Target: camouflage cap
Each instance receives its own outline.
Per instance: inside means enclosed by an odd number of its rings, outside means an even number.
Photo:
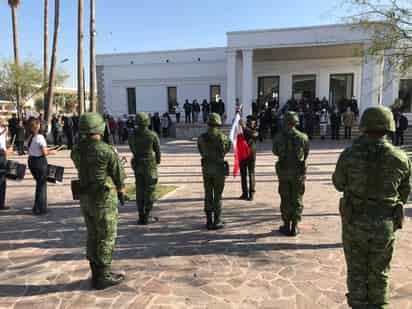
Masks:
[[[285,122],[289,125],[297,125],[299,122],[299,118],[297,114],[297,113],[288,111],[285,115]]]
[[[393,115],[390,109],[381,105],[377,105],[366,109],[363,114],[360,121],[360,130],[363,132],[395,132],[395,124],[394,120]]]
[[[81,134],[104,134],[106,124],[102,116],[98,113],[91,112],[89,113],[85,113],[80,116],[79,123],[79,130]]]
[[[140,112],[136,114],[136,122],[138,126],[147,127],[149,127],[150,123],[150,118],[148,114],[143,112]]]
[[[210,126],[221,126],[222,124],[221,118],[219,114],[215,113],[210,113],[207,120],[207,124]]]

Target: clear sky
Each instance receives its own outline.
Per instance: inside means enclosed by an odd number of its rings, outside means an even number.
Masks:
[[[341,17],[346,13],[341,9],[342,0],[116,0],[96,0],[97,30],[97,53],[129,52],[187,48],[226,46],[226,32],[240,30],[316,25],[342,22]],[[43,0],[22,0],[18,12],[20,50],[21,58],[37,61],[41,64],[42,59],[43,17]],[[71,60],[62,65],[65,71],[72,75],[66,86],[71,87],[75,86],[77,33],[77,0],[61,0],[61,27],[58,56],[59,61],[67,58]],[[6,0],[0,0],[0,59],[12,58],[13,52],[11,29],[11,14]],[[49,0],[51,4],[50,11],[50,48],[51,46],[53,19],[53,0]],[[85,32],[88,33],[88,11],[86,9]],[[88,49],[88,35],[85,39],[86,53]],[[85,0],[86,8],[89,1]]]

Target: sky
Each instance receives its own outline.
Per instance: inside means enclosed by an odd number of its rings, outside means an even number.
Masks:
[[[232,31],[317,25],[343,22],[342,16],[346,14],[341,5],[343,0],[174,0],[96,0],[96,27],[97,33],[96,42],[97,54],[107,53],[130,52],[226,46],[226,32]],[[38,62],[42,66],[43,52],[43,0],[22,0],[18,12],[18,22],[20,53],[22,59]],[[66,83],[66,87],[75,87],[76,73],[77,38],[77,0],[61,0],[61,21],[58,54],[58,61],[70,59],[59,66],[72,76]],[[0,60],[12,59],[13,51],[11,13],[6,0],[0,0]],[[88,18],[89,12],[86,7],[85,16],[85,39],[86,61],[88,58]],[[50,4],[50,45],[51,49],[53,24],[53,0],[49,0]],[[85,6],[88,7],[89,0],[85,0]]]

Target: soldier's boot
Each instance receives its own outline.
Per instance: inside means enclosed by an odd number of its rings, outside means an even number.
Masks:
[[[214,228],[213,219],[213,213],[209,211],[210,212],[206,212],[206,227],[208,230],[212,230]]]
[[[246,193],[242,193],[242,195],[238,198],[242,200],[247,200],[248,198],[248,194]]]
[[[97,277],[96,284],[95,288],[98,290],[101,290],[120,284],[125,278],[124,274],[116,273],[114,273],[110,271],[110,267],[98,267],[97,270]]]
[[[283,225],[279,227],[279,232],[284,235],[289,236],[291,232],[291,230],[290,226],[291,222],[287,220],[285,220]]]
[[[297,236],[300,232],[298,226],[298,221],[293,219],[291,228],[290,232],[290,236]]]
[[[249,201],[253,201],[254,199],[254,192],[250,192],[249,195],[248,199]]]
[[[138,223],[140,225],[144,225],[144,206],[143,201],[139,201],[137,202],[139,218]]]
[[[151,216],[150,215],[150,211],[145,210],[143,224],[146,225],[155,223],[159,220],[158,219]]]
[[[215,230],[221,229],[224,228],[224,223],[221,219],[221,215],[220,212],[214,212],[214,221],[213,226]]]
[[[91,287],[95,289],[97,284],[97,273],[96,264],[93,262],[89,262],[91,271],[91,276],[92,274],[91,281]]]

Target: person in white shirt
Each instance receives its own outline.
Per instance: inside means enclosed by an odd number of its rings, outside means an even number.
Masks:
[[[6,190],[7,184],[6,180],[7,168],[7,156],[13,153],[13,145],[7,148],[6,141],[8,130],[7,126],[4,119],[1,119],[0,122],[0,210],[10,209],[5,203],[6,197]]]
[[[319,116],[320,130],[320,135],[322,140],[324,140],[326,136],[329,123],[329,114],[326,109],[322,109]]]
[[[29,168],[36,182],[36,190],[33,211],[34,215],[41,215],[47,213],[47,172],[48,164],[46,156],[53,155],[57,153],[55,150],[49,150],[44,136],[39,133],[40,129],[40,120],[33,118],[31,118],[29,124],[31,135],[28,146],[29,146],[29,157],[28,162]]]

